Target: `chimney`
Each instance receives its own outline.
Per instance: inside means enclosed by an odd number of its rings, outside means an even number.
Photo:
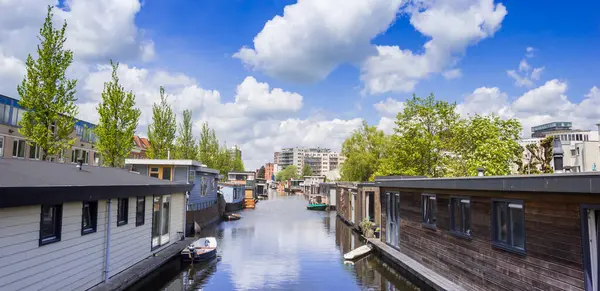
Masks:
[[[564,152],[562,146],[560,139],[561,138],[555,137],[553,143],[553,155],[554,169],[555,173],[562,173],[564,172],[563,161]]]
[[[485,171],[483,167],[478,167],[477,170],[477,176],[484,176],[484,173]]]

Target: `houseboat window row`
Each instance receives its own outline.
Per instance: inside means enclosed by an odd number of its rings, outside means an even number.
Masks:
[[[140,226],[144,224],[145,212],[145,197],[143,196],[138,196],[136,202],[136,226]]]
[[[436,196],[431,194],[422,194],[422,223],[427,227],[436,228]]]
[[[471,237],[471,212],[470,199],[466,197],[452,197],[450,200],[450,212],[451,226],[450,228],[453,234],[461,236]]]
[[[82,227],[81,234],[83,235],[96,232],[97,226],[98,201],[86,201],[83,202],[82,213]]]
[[[117,226],[127,225],[128,221],[128,198],[119,198],[118,200],[117,215]]]
[[[170,213],[170,205],[171,195],[166,195],[164,196],[157,196],[153,197],[153,205],[152,228],[152,238],[151,247],[153,250],[169,242],[169,235]]]
[[[42,205],[41,209],[40,230],[40,235],[39,244],[40,246],[51,243],[55,242],[60,241],[61,236],[62,218],[62,205]]]

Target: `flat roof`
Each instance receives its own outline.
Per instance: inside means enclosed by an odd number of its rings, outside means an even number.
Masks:
[[[219,174],[219,170],[209,168],[205,165],[197,161],[193,160],[182,160],[160,159],[125,159],[125,165],[162,165],[183,166],[187,166],[196,167],[194,170],[208,173]]]
[[[110,198],[149,195],[159,195],[175,193],[183,193],[192,189],[192,184],[167,181],[138,174],[119,168],[98,167],[84,165],[80,171],[75,164],[15,159],[0,159],[0,208],[41,204],[60,203],[74,201],[91,201]]]
[[[255,175],[255,172],[249,171],[241,172],[237,172],[231,171],[233,172],[228,172],[228,174],[237,174],[246,175],[250,174]]]
[[[375,186],[383,187],[413,189],[465,190],[470,191],[518,192],[566,193],[596,194],[600,193],[600,172],[585,172],[581,173],[571,173],[549,174],[530,175],[466,177],[458,178],[425,178],[403,177],[394,176],[388,177],[375,177]]]

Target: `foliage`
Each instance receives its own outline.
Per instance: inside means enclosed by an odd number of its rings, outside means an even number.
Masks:
[[[383,132],[374,126],[369,126],[367,122],[363,121],[362,127],[354,131],[352,135],[343,142],[341,155],[347,158],[341,168],[341,176],[343,181],[361,181],[374,180],[376,170],[378,169],[385,154],[387,144],[389,140]]]
[[[175,157],[178,159],[192,160],[196,158],[197,151],[196,148],[196,141],[193,135],[192,130],[192,110],[183,110],[183,122],[179,124],[179,134],[176,140],[175,150]]]
[[[202,127],[200,132],[200,136],[197,147],[197,159],[204,164],[211,168],[219,170],[220,174],[226,175],[228,172],[235,171],[234,166],[234,156],[225,144],[221,145],[220,146],[214,130],[209,127],[208,123],[205,122]],[[242,172],[243,170],[243,163],[242,165]]]
[[[257,178],[265,179],[265,167],[263,166],[262,165],[257,174]]]
[[[291,179],[297,179],[298,177],[298,168],[294,165],[289,165],[277,173],[276,177],[276,181],[287,181]]]
[[[29,144],[36,143],[41,149],[41,157],[45,160],[56,155],[62,151],[70,148],[76,140],[68,137],[73,131],[75,124],[74,118],[78,113],[75,95],[76,80],[68,80],[65,74],[73,59],[73,52],[64,48],[67,23],[63,23],[61,29],[54,29],[52,21],[53,15],[51,6],[48,6],[45,22],[41,28],[39,38],[41,42],[37,47],[38,57],[36,61],[29,53],[26,63],[26,74],[22,82],[17,88],[20,99],[18,104],[26,110],[23,114],[19,123],[20,127],[19,131],[27,140]]]
[[[375,224],[368,219],[369,218],[364,218],[360,223],[359,225],[361,230],[362,230],[364,236],[368,238],[370,238],[374,237],[374,232],[372,228],[374,225]]]
[[[451,154],[453,147],[453,130],[459,122],[459,116],[455,111],[456,105],[436,99],[432,93],[427,98],[420,98],[413,95],[412,99],[406,101],[406,105],[403,111],[398,113],[396,120],[395,134],[391,138],[391,149],[383,159],[376,173],[378,175],[399,175],[441,177],[446,175],[453,158]]]
[[[236,149],[236,150],[233,151],[233,161],[232,170],[234,171],[241,172],[245,171],[243,161],[241,155],[241,151],[240,151]]]
[[[125,158],[130,154],[133,145],[133,138],[141,112],[139,109],[135,108],[135,96],[131,91],[126,92],[123,86],[119,84],[119,80],[117,72],[119,64],[111,61],[112,70],[112,81],[104,83],[104,89],[102,93],[102,100],[97,108],[99,116],[99,123],[95,131],[99,139],[97,143],[98,150],[103,158],[103,165],[111,167],[124,167]]]
[[[554,140],[553,136],[549,136],[544,139],[538,144],[530,144],[526,145],[525,149],[528,154],[528,165],[520,167],[520,173],[527,174],[550,173],[554,172],[551,166],[551,164],[553,157],[553,144]]]
[[[313,174],[313,172],[311,168],[308,164],[304,164],[302,168],[302,175],[301,175],[302,177],[307,176],[312,176]]]
[[[166,159],[173,149],[177,125],[176,124],[176,118],[171,107],[167,102],[167,97],[162,86],[160,88],[160,94],[161,100],[160,104],[153,104],[153,111],[152,124],[149,125],[148,130],[148,138],[150,145],[150,147],[147,152],[149,158],[154,159]]]

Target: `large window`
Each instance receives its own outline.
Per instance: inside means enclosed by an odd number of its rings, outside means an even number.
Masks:
[[[23,115],[25,111],[24,109],[16,108],[18,107],[13,107],[12,117],[11,124],[16,125],[22,120]]]
[[[200,187],[201,185],[200,194],[202,196],[206,196],[208,192],[208,184],[207,182],[208,180],[206,176],[202,176],[204,177],[201,177],[201,182]]]
[[[10,119],[10,105],[4,104],[0,104],[0,123],[3,123],[8,124],[8,123]]]
[[[164,196],[155,196],[153,199],[152,233],[152,237],[151,248],[154,249],[160,246],[164,245],[169,242],[169,238],[170,212],[170,203],[171,195],[166,195]]]
[[[136,208],[136,226],[139,226],[144,224],[145,214],[145,197],[143,196],[139,196],[141,197],[137,197]]]
[[[12,156],[16,158],[24,158],[25,156],[25,150],[26,144],[25,140],[20,140],[16,139],[14,140],[13,141],[13,149]]]
[[[73,149],[72,151],[71,158],[71,162],[74,163],[78,163],[78,159],[80,158],[83,160],[83,164],[88,164],[89,162],[89,151],[78,149]]]
[[[117,227],[118,226],[126,225],[128,222],[128,198],[119,198],[118,201],[117,223]]]
[[[504,249],[520,253],[525,253],[525,235],[523,201],[507,200],[492,200],[492,219],[493,245]]]
[[[149,170],[149,176],[160,179],[167,180],[171,180],[172,174],[172,167],[166,166],[151,166]]]
[[[81,233],[83,235],[91,233],[96,232],[97,223],[98,201],[84,201],[82,211],[82,228]]]
[[[39,160],[40,158],[40,148],[36,143],[32,143],[30,146],[29,158]]]
[[[434,228],[436,227],[436,196],[429,194],[422,194],[422,222],[424,226]]]
[[[61,237],[62,213],[62,205],[42,205],[41,209],[40,232],[39,245],[43,245],[48,244],[55,242],[60,241]]]
[[[451,221],[451,232],[457,235],[471,237],[471,200],[466,197],[452,197],[450,201]]]

